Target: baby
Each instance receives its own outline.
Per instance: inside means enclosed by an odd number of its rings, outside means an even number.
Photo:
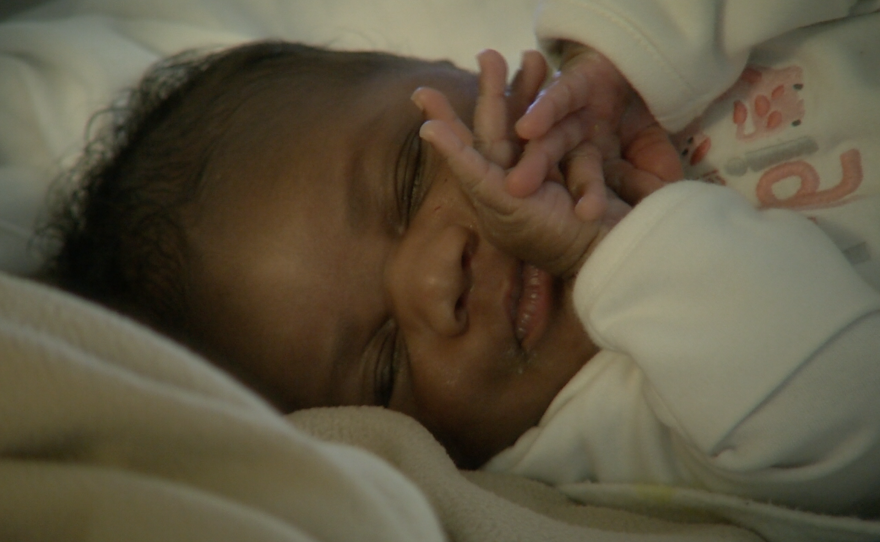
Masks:
[[[538,97],[546,69],[540,56],[529,52],[508,90],[502,61],[493,53],[482,54],[480,77],[449,65],[374,53],[340,53],[288,43],[253,44],[163,67],[149,74],[133,97],[129,118],[117,125],[106,148],[93,148],[79,173],[85,182],[60,222],[65,241],[51,268],[61,285],[131,315],[199,351],[267,397],[283,411],[327,405],[382,405],[413,416],[431,430],[460,466],[511,470],[556,484],[585,480],[674,484],[712,489],[827,511],[851,511],[877,499],[878,432],[876,391],[880,377],[864,350],[877,346],[880,300],[823,232],[796,212],[757,210],[733,190],[692,182],[666,184],[683,176],[665,134],[605,57],[573,47],[557,83]],[[608,104],[554,99],[585,64],[602,74]]]
[[[450,65],[374,53],[344,53],[285,43],[258,43],[195,59],[184,58],[150,72],[133,96],[128,117],[111,131],[109,143],[100,149],[93,145],[80,172],[84,183],[62,214],[63,245],[51,267],[60,285],[130,315],[193,348],[249,384],[284,411],[330,405],[381,405],[412,415],[433,432],[459,464],[476,468],[538,422],[553,397],[596,351],[573,312],[566,282],[491,245],[479,225],[475,210],[445,160],[418,136],[424,117],[410,96],[425,85],[442,92],[456,115],[471,120],[479,96],[477,76]],[[514,116],[522,115],[546,78],[543,57],[532,52],[514,84],[510,100]]]

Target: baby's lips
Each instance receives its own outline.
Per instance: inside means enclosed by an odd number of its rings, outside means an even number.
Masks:
[[[551,293],[553,279],[550,274],[532,265],[527,264],[522,266],[520,278],[521,282],[521,293],[516,304],[516,315],[514,325],[514,331],[518,341],[526,351],[531,351],[540,339],[547,327],[552,298]]]

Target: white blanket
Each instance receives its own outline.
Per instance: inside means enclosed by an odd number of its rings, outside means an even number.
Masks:
[[[122,317],[42,285],[0,274],[0,465],[0,540],[166,540],[428,541],[447,538],[459,541],[753,541],[880,541],[880,523],[807,514],[713,494],[665,488],[584,484],[561,491],[511,475],[458,471],[437,441],[414,420],[393,412],[365,407],[305,410],[289,416],[296,428],[259,398],[198,357]]]

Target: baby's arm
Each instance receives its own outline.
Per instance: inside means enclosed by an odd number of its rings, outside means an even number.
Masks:
[[[562,164],[564,175],[558,175],[555,162],[547,162],[537,173],[542,183],[527,197],[517,197],[507,192],[508,169],[519,156],[518,143],[512,131],[512,122],[531,101],[539,88],[531,83],[538,68],[526,57],[521,75],[515,79],[510,95],[506,95],[506,63],[496,51],[486,51],[480,55],[480,94],[474,120],[474,134],[458,119],[445,97],[435,90],[424,88],[417,90],[413,98],[429,119],[422,127],[421,136],[445,157],[477,209],[478,215],[491,242],[514,255],[548,270],[558,276],[570,277],[575,274],[593,246],[610,227],[609,222],[625,211],[625,205],[615,198],[607,205],[604,195],[598,205],[595,198],[584,196],[597,176],[593,150],[586,146],[577,147]]]
[[[845,17],[870,8],[859,6],[857,0],[703,0],[699,1],[655,0],[650,2],[610,0],[543,0],[537,13],[536,36],[548,52],[555,55],[564,41],[584,43],[602,53],[623,74],[649,106],[652,113],[666,130],[674,132],[683,128],[738,79],[754,46],[790,31],[817,23]]]
[[[691,181],[673,184],[640,204],[598,247],[577,277],[572,299],[595,344],[606,350],[623,352],[633,359],[649,384],[644,397],[660,421],[677,435],[675,445],[661,439],[653,449],[657,458],[668,457],[668,451],[688,449],[673,460],[690,473],[688,483],[714,490],[836,513],[878,497],[880,442],[876,413],[880,407],[880,368],[876,361],[880,346],[880,296],[863,281],[830,239],[809,219],[787,210],[755,210],[744,197],[726,188]],[[653,448],[642,442],[639,451]]]

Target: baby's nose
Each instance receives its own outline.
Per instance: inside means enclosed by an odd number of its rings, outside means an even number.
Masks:
[[[401,327],[429,331],[445,337],[452,337],[463,333],[467,327],[467,297],[472,285],[470,260],[477,243],[476,234],[464,227],[449,227],[431,236],[405,238],[399,247],[390,265],[387,279],[393,310]]]

